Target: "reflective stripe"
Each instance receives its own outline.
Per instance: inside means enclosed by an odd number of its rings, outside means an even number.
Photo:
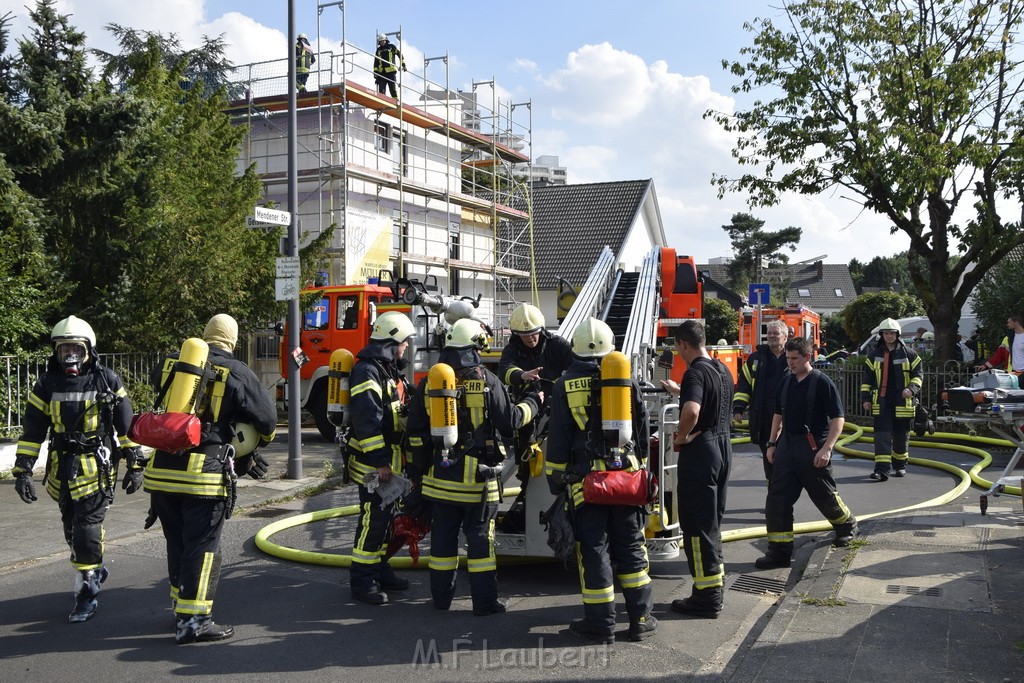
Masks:
[[[358,395],[367,391],[374,391],[378,396],[382,395],[381,387],[377,382],[371,379],[363,382],[350,389],[350,399]]]
[[[583,604],[603,604],[615,601],[614,586],[610,586],[594,589],[583,587],[582,592]]]
[[[842,513],[839,517],[827,520],[835,526],[843,524],[851,517],[851,513],[849,509],[842,500],[837,491],[835,497],[836,502]]]
[[[639,588],[652,582],[646,570],[642,570],[638,572],[625,574],[618,574],[617,576],[623,589],[630,588]]]
[[[767,535],[767,539],[769,543],[793,543],[794,535],[793,531],[783,531],[781,532],[769,532]]]
[[[428,558],[428,567],[430,570],[447,571],[452,571],[457,570],[459,562],[458,556],[448,557],[438,557],[431,555]]]
[[[581,377],[566,381],[564,385],[566,392],[567,403],[573,418],[580,430],[586,432],[589,415],[589,409],[591,401],[590,377]]]

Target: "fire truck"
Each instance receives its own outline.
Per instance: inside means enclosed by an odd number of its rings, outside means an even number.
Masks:
[[[784,308],[761,308],[760,313],[754,308],[748,307],[739,310],[739,343],[742,348],[744,358],[751,353],[758,345],[766,343],[766,325],[773,320],[781,320],[793,331],[793,335],[809,339],[815,347],[820,345],[821,326],[819,314],[799,303],[787,303]]]

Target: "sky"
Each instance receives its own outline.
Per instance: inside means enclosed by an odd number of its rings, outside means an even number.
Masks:
[[[743,28],[744,22],[776,12],[762,0],[648,0],[639,4],[612,0],[519,0],[503,2],[456,0],[350,0],[318,3],[312,0],[294,0],[297,32],[307,33],[315,49],[340,53],[342,40],[372,53],[377,32],[402,32],[402,49],[410,72],[423,73],[423,56],[449,55],[449,85],[468,90],[474,81],[494,81],[501,101],[532,103],[532,156],[555,155],[567,170],[569,183],[653,179],[669,245],[702,261],[732,254],[724,226],[736,212],[747,212],[764,221],[766,231],[793,226],[803,228],[803,237],[790,262],[825,257],[832,264],[892,255],[909,247],[903,233],[891,234],[884,219],[863,211],[854,199],[838,193],[813,197],[790,195],[772,209],[750,208],[740,193],[719,198],[711,174],[734,174],[737,169],[731,153],[735,139],[702,115],[706,110],[733,111],[744,106],[730,91],[736,80],[722,66],[722,60],[734,60],[754,36]],[[87,35],[87,46],[110,51],[116,47],[104,26],[112,22],[138,29],[177,34],[185,47],[196,47],[204,36],[225,35],[228,58],[237,65],[286,58],[290,53],[287,0],[58,0],[55,7]],[[12,37],[24,36],[30,0],[0,0],[0,14],[13,13]],[[444,73],[430,72],[431,80],[444,81]]]

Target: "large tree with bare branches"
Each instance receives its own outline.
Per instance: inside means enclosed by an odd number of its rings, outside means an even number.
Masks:
[[[746,26],[753,33],[753,45],[743,49],[739,60],[722,64],[740,79],[733,91],[758,97],[745,111],[706,113],[738,137],[734,153],[742,168],[738,177],[714,176],[720,194],[732,191],[748,193],[752,207],[777,204],[783,192],[815,194],[843,189],[855,196],[865,209],[882,215],[910,239],[909,269],[918,294],[936,330],[938,354],[950,358],[960,309],[984,273],[1024,240],[1021,212],[1024,201],[1024,143],[1021,53],[1015,40],[1022,26],[1024,0],[810,0],[784,3],[776,19],[758,18]]]

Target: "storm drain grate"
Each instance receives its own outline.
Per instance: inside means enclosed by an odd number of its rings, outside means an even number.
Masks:
[[[785,592],[785,581],[781,580],[740,574],[729,588],[732,590],[754,594],[767,594],[780,595]]]
[[[932,538],[937,536],[937,533],[932,531],[916,531],[912,533],[914,537],[921,537]]]
[[[917,595],[921,595],[933,597],[941,597],[944,593],[943,589],[935,587],[925,589],[920,587],[891,584],[886,586],[885,593],[890,594]]]

